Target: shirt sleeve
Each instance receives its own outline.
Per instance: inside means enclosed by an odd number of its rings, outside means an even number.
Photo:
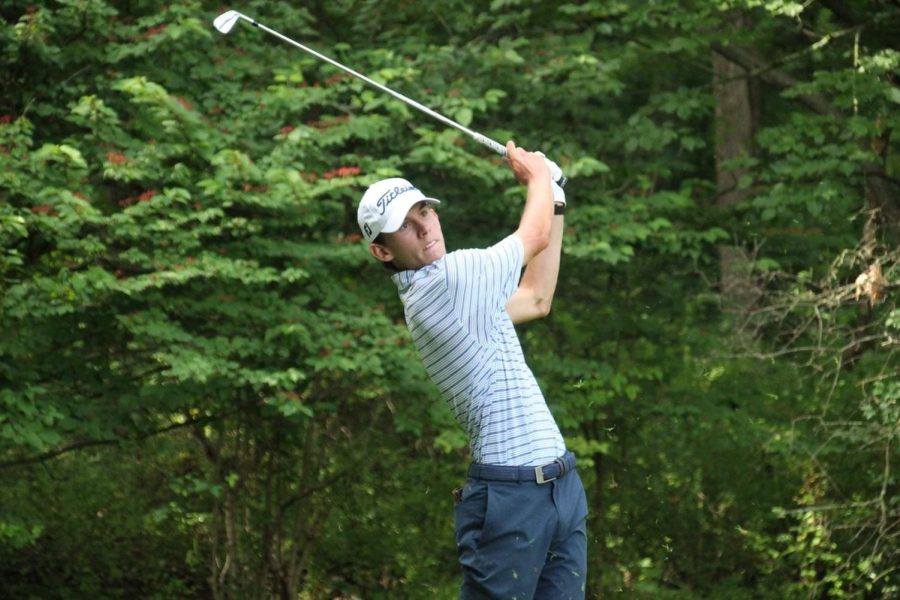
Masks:
[[[524,260],[524,246],[520,238],[514,233],[487,249],[471,249],[452,252],[446,256],[447,266],[446,272],[448,289],[451,301],[465,323],[469,322],[472,328],[479,329],[490,324],[484,320],[492,321],[499,315],[505,315],[505,305],[518,287]]]

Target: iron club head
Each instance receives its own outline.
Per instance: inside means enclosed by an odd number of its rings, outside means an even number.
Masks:
[[[221,33],[225,34],[229,33],[237,21],[242,16],[238,11],[230,10],[219,15],[213,22],[214,27]]]

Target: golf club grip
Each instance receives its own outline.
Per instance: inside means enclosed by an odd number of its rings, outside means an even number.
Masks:
[[[492,139],[473,131],[467,130],[466,132],[476,141],[495,151],[502,156],[507,156],[506,147],[502,145]],[[563,175],[555,182],[560,188],[564,188],[569,179]]]
[[[496,141],[476,132],[471,132],[470,130],[469,134],[474,140],[491,149],[502,156],[506,156],[507,152],[505,147]]]

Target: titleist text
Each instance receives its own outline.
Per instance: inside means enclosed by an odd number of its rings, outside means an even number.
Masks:
[[[415,186],[410,185],[405,187],[396,187],[387,191],[379,197],[376,203],[380,210],[379,214],[383,216],[388,206],[395,198],[404,193],[412,190],[416,190]]]

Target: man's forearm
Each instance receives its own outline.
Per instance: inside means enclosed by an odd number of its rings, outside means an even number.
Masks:
[[[529,152],[517,146],[510,140],[507,144],[507,160],[511,169],[520,183],[527,185],[527,197],[516,233],[522,241],[524,248],[523,263],[527,264],[548,245],[550,236],[553,201],[553,191],[551,186],[550,171],[545,158],[541,154]]]
[[[542,174],[528,183],[526,200],[517,232],[525,247],[524,264],[530,264],[549,244],[552,225],[553,197],[549,177]]]
[[[562,239],[564,230],[564,216],[556,215],[552,219],[549,243],[546,248],[535,256],[527,266],[518,288],[506,305],[506,309],[512,321],[518,323],[544,317],[549,314],[557,283],[560,264]]]

